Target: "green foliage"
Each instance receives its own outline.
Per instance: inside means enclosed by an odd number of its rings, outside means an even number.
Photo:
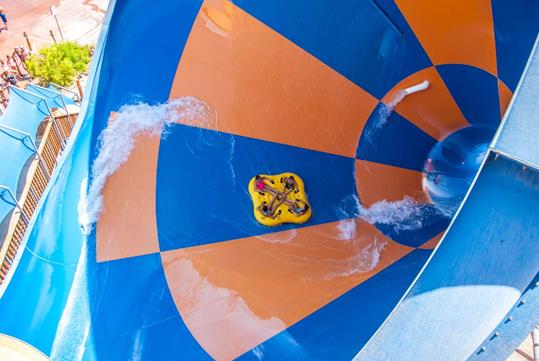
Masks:
[[[42,82],[47,83],[52,82],[64,86],[70,86],[77,75],[86,71],[91,58],[91,47],[71,42],[63,42],[44,48],[40,49],[38,53],[31,56],[26,61],[29,73],[35,78],[39,78]]]

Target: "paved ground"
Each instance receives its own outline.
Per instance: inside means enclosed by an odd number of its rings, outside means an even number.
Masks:
[[[4,59],[6,54],[12,53],[14,46],[25,45],[25,40],[22,34],[27,31],[34,50],[52,43],[52,39],[48,31],[53,30],[57,40],[62,40],[54,18],[49,11],[49,6],[56,6],[56,12],[64,38],[68,40],[73,40],[85,44],[94,44],[99,34],[100,28],[109,0],[7,0],[0,3],[8,17],[8,30],[0,32],[0,56]]]
[[[521,345],[511,356],[507,361],[532,361],[534,360],[533,351],[533,343],[531,335],[521,344]]]

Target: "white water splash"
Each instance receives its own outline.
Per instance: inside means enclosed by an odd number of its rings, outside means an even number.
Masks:
[[[379,264],[382,251],[386,246],[388,242],[380,241],[376,239],[375,240],[359,250],[354,256],[349,259],[350,265],[346,270],[339,273],[338,274],[339,277],[344,277],[354,275],[354,274],[370,272]]]
[[[340,262],[338,266],[341,270],[337,272],[332,272],[325,277],[328,279],[333,279],[339,277],[345,277],[360,273],[370,272],[379,264],[383,250],[387,246],[387,242],[368,235],[364,235],[357,231],[358,224],[358,220],[362,220],[372,224],[377,224],[392,225],[395,231],[410,230],[419,229],[423,227],[422,216],[420,205],[412,197],[406,197],[402,200],[391,202],[385,200],[378,202],[367,208],[362,206],[356,196],[346,198],[343,203],[353,202],[356,208],[356,212],[353,218],[341,220],[337,225],[338,235],[338,239],[349,243],[354,249],[353,255],[345,260]],[[344,207],[339,211],[345,215]]]
[[[90,311],[87,292],[86,260],[84,259],[78,266],[75,274],[75,278],[57,329],[51,350],[51,360],[68,361],[82,360],[84,355],[86,342],[88,338],[90,329]],[[86,246],[83,245],[81,257],[86,259]]]
[[[446,202],[444,202],[439,200],[433,203],[433,205],[437,212],[444,217],[447,218],[451,219],[456,213],[463,199],[464,198],[455,198],[457,199],[452,199]]]
[[[241,293],[227,287],[221,287],[213,283],[207,276],[200,273],[191,260],[184,258],[179,258],[167,263],[168,272],[173,275],[174,282],[176,286],[174,295],[176,304],[181,312],[182,318],[192,334],[202,346],[209,355],[218,360],[231,360],[236,358],[277,333],[286,329],[285,323],[276,316],[268,315],[261,316],[251,309]],[[208,327],[208,320],[212,321],[218,327]],[[224,333],[223,330],[230,330]]]
[[[423,227],[421,205],[412,198],[407,196],[402,200],[391,202],[385,200],[375,203],[368,208],[359,205],[359,217],[371,224],[375,224],[392,225],[396,231],[411,230],[416,230]]]
[[[347,241],[355,239],[356,235],[356,221],[353,219],[347,219],[340,221],[337,226],[339,232],[338,236],[340,240],[344,240]]]
[[[264,346],[265,345],[261,344],[254,348],[253,348],[251,352],[256,356],[259,361],[262,361],[264,357]]]
[[[355,235],[355,224],[356,220],[348,220],[347,224],[354,224],[354,237],[346,240],[350,245],[353,250],[351,256],[345,259],[331,261],[335,270],[325,275],[324,280],[331,280],[336,278],[353,276],[354,275],[369,272],[376,268],[380,262],[383,250],[387,246],[387,242],[368,235]],[[343,234],[341,234],[341,240],[344,240]]]
[[[145,333],[143,328],[139,328],[135,336],[134,343],[133,341],[131,355],[130,361],[139,361],[141,360],[141,356],[143,352],[143,347],[144,343]]]
[[[372,137],[376,131],[380,129],[386,124],[388,119],[395,108],[408,94],[403,90],[399,90],[395,95],[393,99],[386,104],[382,103],[380,107],[378,112],[378,116],[375,120],[373,125],[367,128],[366,133],[366,139],[370,142],[372,141]]]
[[[91,181],[87,199],[83,200],[86,204],[79,204],[79,218],[84,234],[89,234],[101,215],[103,204],[102,192],[108,178],[118,170],[123,163],[127,161],[134,147],[136,138],[141,134],[148,134],[155,137],[166,136],[167,126],[173,123],[178,123],[207,128],[217,129],[217,118],[208,105],[194,97],[184,97],[175,99],[163,104],[153,105],[143,103],[122,106],[99,137],[98,154],[92,166]]]
[[[233,163],[235,155],[235,149],[236,143],[235,138],[233,135],[230,144],[230,148],[228,156],[228,163],[231,175],[232,182],[233,186],[237,186],[236,175]]]
[[[86,238],[84,238],[72,285],[63,311],[57,327],[51,350],[51,360],[65,361],[82,360],[84,354],[86,342],[89,336],[90,326],[90,307],[88,297],[88,288],[87,249]],[[81,182],[80,200],[79,205],[84,204],[86,197],[86,186],[87,178]]]
[[[383,127],[387,121],[387,120],[396,107],[408,94],[403,90],[399,90],[395,95],[392,100],[391,100],[386,104],[382,104],[379,110],[379,117],[378,121],[375,126],[379,128]]]
[[[396,232],[403,231],[417,230],[423,227],[425,215],[423,214],[422,205],[416,202],[413,198],[406,196],[401,200],[392,202],[385,200],[379,201],[366,208],[361,204],[355,195],[344,200],[343,203],[348,203],[353,202],[356,211],[353,215],[354,218],[359,218],[371,224],[391,225]],[[356,223],[353,218],[340,221],[338,225],[339,239],[344,240],[351,240],[355,238],[356,234]],[[344,205],[340,212],[343,216],[346,214]]]
[[[265,242],[272,243],[289,243],[293,241],[296,237],[298,233],[297,229],[290,229],[290,230],[279,232],[275,232],[264,234],[259,235],[254,237]]]
[[[80,196],[79,201],[77,206],[78,214],[78,220],[83,232],[83,234],[88,235],[91,231],[91,227],[90,216],[88,212],[88,196],[87,192],[88,186],[88,179],[87,174],[81,182],[80,189]]]

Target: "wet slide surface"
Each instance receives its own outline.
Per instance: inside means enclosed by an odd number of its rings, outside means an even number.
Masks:
[[[31,344],[54,360],[201,360],[206,359],[351,360],[370,340],[408,290],[442,236],[479,167],[524,68],[537,33],[538,6],[532,1],[519,1],[508,11],[503,1],[457,2],[433,5],[428,1],[339,1],[335,3],[296,1],[184,1],[152,3],[134,0],[111,3],[94,64],[93,80],[74,136],[36,217],[17,265],[0,298],[0,331]],[[255,174],[276,174],[291,171],[303,178],[314,216],[305,224],[269,228],[256,223],[247,184]],[[489,205],[463,207],[458,219],[473,230],[473,221],[491,225]],[[462,244],[445,240],[429,264],[443,268],[431,283],[437,286],[448,270],[434,260],[462,251]],[[383,327],[413,339],[430,340],[418,322],[413,330],[391,319]],[[393,103],[402,89],[428,79],[430,88]],[[511,166],[501,162],[483,170],[512,176]],[[463,273],[476,265],[472,259],[462,262]],[[480,287],[473,290],[478,299],[485,296]],[[484,236],[476,229],[469,242]],[[471,349],[484,340],[469,340]],[[445,305],[446,298],[429,306]],[[462,356],[446,352],[447,359]],[[497,183],[480,189],[495,190]],[[537,191],[529,190],[530,203]]]

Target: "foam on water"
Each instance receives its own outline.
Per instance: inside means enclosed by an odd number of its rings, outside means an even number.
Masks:
[[[57,327],[51,350],[51,359],[61,361],[82,360],[84,353],[87,340],[89,336],[91,319],[90,314],[90,307],[88,297],[88,272],[87,241],[85,236],[83,242],[72,285],[67,298],[66,304]],[[81,182],[79,208],[87,204],[87,177]]]
[[[262,361],[264,357],[264,346],[265,345],[261,344],[260,345],[252,349],[252,351],[251,351],[259,361]]]
[[[388,102],[387,104],[383,104],[379,110],[379,119],[376,125],[379,128],[384,126],[387,120],[396,107],[407,95],[406,91],[400,90],[395,94],[393,99]]]
[[[297,230],[295,229],[291,229],[286,231],[280,232],[275,232],[263,234],[256,236],[256,238],[269,243],[287,243],[291,242],[295,239],[298,234]]]
[[[354,230],[354,237],[349,239],[342,239],[345,237],[340,237],[341,240],[347,242],[351,251],[350,256],[344,259],[329,259],[325,262],[332,265],[333,271],[325,275],[324,280],[330,280],[341,277],[347,277],[372,271],[379,263],[384,249],[387,245],[386,241],[367,235],[355,234]],[[355,229],[355,224],[356,220],[348,220],[347,224],[353,224]]]
[[[357,232],[358,220],[362,220],[372,224],[377,224],[392,225],[396,231],[410,230],[414,230],[422,228],[424,224],[421,205],[416,202],[412,197],[406,197],[400,201],[390,202],[386,200],[375,203],[367,208],[363,207],[355,195],[343,200],[343,209],[337,210],[344,216],[346,205],[351,202],[355,203],[355,211],[352,218],[344,219],[337,224],[337,238],[342,241],[349,243],[353,250],[352,256],[336,265],[340,271],[331,273],[325,278],[330,279],[349,276],[359,273],[371,272],[379,263],[384,249],[387,245],[387,242],[367,234],[361,234]]]
[[[448,202],[438,201],[434,203],[433,202],[434,209],[435,207],[436,212],[444,217],[451,219],[456,213],[460,205],[463,200],[463,196],[458,198],[452,199],[452,200]]]
[[[122,106],[118,112],[111,119],[108,125],[101,133],[98,143],[98,153],[92,166],[91,175],[91,182],[86,200],[81,198],[87,204],[79,204],[79,218],[84,234],[89,234],[101,215],[103,204],[102,192],[108,178],[118,170],[123,163],[127,161],[134,147],[137,136],[144,134],[157,137],[166,137],[167,126],[174,123],[178,123],[201,127],[207,127],[217,129],[217,118],[208,105],[194,97],[184,97],[175,99],[163,104],[153,105],[142,103]]]
[[[338,232],[339,230],[338,239],[346,241],[355,239],[356,235],[356,224],[354,219],[347,219],[339,222],[337,226]]]
[[[378,111],[378,116],[374,119],[374,123],[370,126],[366,128],[366,139],[369,143],[373,141],[372,137],[377,131],[384,127],[389,117],[394,110],[397,105],[408,95],[405,91],[399,90],[395,95],[393,99],[388,102],[387,104],[381,103],[380,107]]]
[[[231,175],[233,185],[235,186],[237,185],[236,178],[236,174],[234,169],[233,162],[235,154],[235,148],[236,144],[235,137],[232,137],[231,140],[230,144],[230,148],[228,156],[228,160],[229,168]]]
[[[85,350],[85,345],[89,336],[90,326],[91,321],[89,300],[88,299],[86,244],[83,244],[79,261],[75,274],[73,283],[67,299],[66,304],[59,322],[51,350],[51,360],[68,361],[82,360]]]
[[[81,181],[80,190],[80,196],[79,201],[77,206],[78,214],[78,220],[83,232],[83,234],[88,235],[91,231],[91,227],[92,223],[90,221],[90,215],[88,211],[88,196],[87,192],[88,186],[88,175]]]
[[[260,315],[251,309],[243,294],[227,287],[221,287],[215,284],[205,275],[201,274],[195,265],[189,259],[180,259],[171,263],[171,270],[176,278],[176,303],[189,306],[182,308],[182,318],[187,325],[196,325],[191,330],[193,334],[204,333],[205,337],[199,340],[206,350],[210,350],[210,354],[215,357],[211,350],[220,349],[221,359],[235,359],[249,349],[273,336],[286,328],[284,321],[273,315]],[[212,315],[212,320],[217,324],[225,325],[221,327],[207,328],[208,315]],[[223,334],[221,330],[224,326],[235,331]],[[243,334],[250,336],[239,338],[234,336]]]
[[[379,264],[382,251],[386,246],[388,242],[380,241],[376,239],[375,240],[359,250],[351,259],[351,267],[348,269],[340,273],[339,276],[348,276],[353,275],[359,273],[364,273],[368,272],[372,270]]]
[[[416,230],[423,227],[422,212],[421,206],[411,197],[406,196],[401,200],[392,202],[385,200],[380,201],[375,203],[366,209],[361,205],[359,205],[359,217],[371,224],[375,224],[392,225],[396,231],[411,230]]]
[[[417,230],[423,227],[426,216],[421,204],[417,203],[413,198],[406,196],[401,200],[391,202],[386,200],[379,201],[373,204],[369,207],[364,207],[356,196],[352,195],[343,201],[343,205],[353,203],[355,211],[352,215],[353,218],[359,218],[371,224],[392,225],[394,230],[398,231],[411,230]],[[356,222],[352,219],[345,219],[340,221],[338,227],[340,240],[349,240],[355,238],[356,228]],[[342,209],[338,210],[342,217],[345,218],[344,205]]]

